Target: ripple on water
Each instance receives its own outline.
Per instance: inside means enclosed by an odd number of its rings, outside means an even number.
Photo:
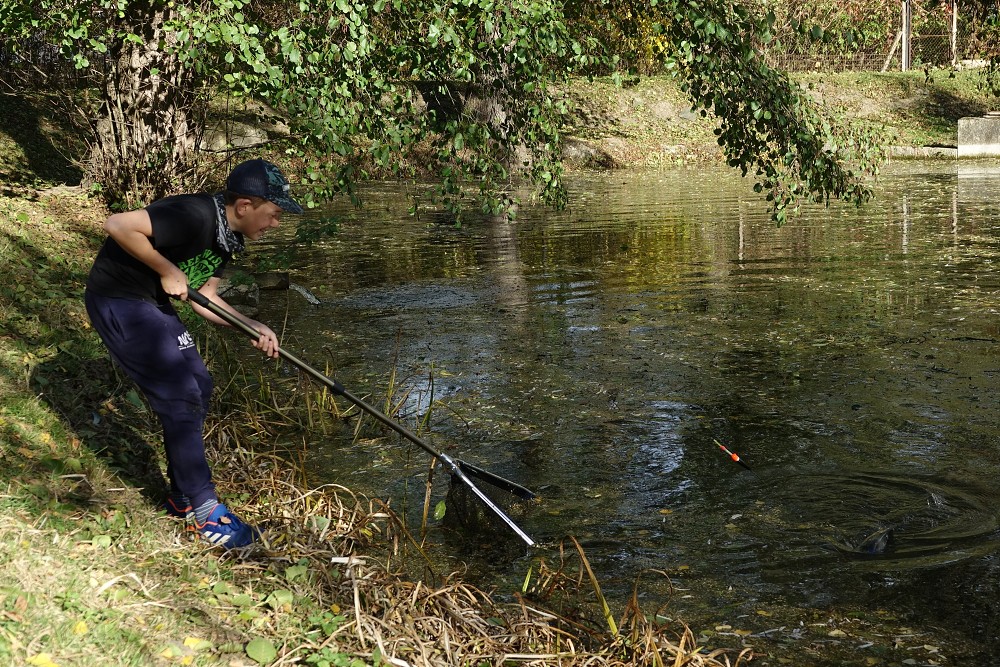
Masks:
[[[1000,522],[991,504],[989,492],[967,480],[939,476],[858,471],[802,474],[771,479],[766,485],[766,508],[758,519],[760,532],[776,537],[785,547],[772,555],[773,561],[764,566],[775,571],[799,571],[804,563],[817,570],[866,571],[913,570],[984,556],[996,550],[1000,542]]]

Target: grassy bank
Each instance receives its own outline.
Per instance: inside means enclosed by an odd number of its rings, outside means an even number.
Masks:
[[[261,664],[364,665],[590,665],[719,664],[740,661],[746,639],[738,633],[722,633],[700,647],[684,625],[632,604],[605,618],[584,557],[568,541],[564,561],[537,561],[527,588],[497,598],[462,582],[444,554],[426,560],[386,506],[336,486],[308,487],[300,470],[272,448],[266,396],[247,394],[245,381],[221,383],[207,440],[219,489],[252,520],[268,527],[267,547],[241,556],[219,553],[187,539],[181,526],[156,510],[164,489],[158,429],[142,399],[110,363],[82,308],[82,283],[102,236],[103,207],[76,188],[53,188],[79,177],[69,158],[81,148],[57,117],[48,117],[28,98],[0,97],[0,262],[6,274],[0,289],[0,663],[39,665]],[[592,150],[579,164],[646,167],[715,159],[711,122],[691,116],[672,82],[651,78],[617,89],[601,82],[573,87],[579,107],[571,134]],[[844,112],[879,124],[897,145],[953,144],[956,118],[986,110],[971,74],[937,74],[932,82],[919,75],[803,75],[802,82]],[[202,329],[198,339],[219,378],[238,377],[242,369],[227,366],[219,338]]]
[[[721,154],[714,135],[715,121],[691,113],[688,102],[672,79],[663,76],[633,80],[620,89],[606,81],[575,81],[568,92],[577,109],[567,130],[569,165],[584,167],[637,167],[652,168],[720,160]],[[1000,101],[980,90],[981,75],[976,70],[954,72],[936,71],[926,74],[922,71],[881,73],[861,72],[795,74],[793,78],[832,113],[853,122],[865,123],[879,131],[886,146],[917,148],[928,146],[957,146],[957,120],[966,116],[981,116],[987,111],[1000,107]]]

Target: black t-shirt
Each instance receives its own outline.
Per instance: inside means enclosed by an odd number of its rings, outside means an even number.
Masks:
[[[157,251],[180,268],[187,276],[191,287],[198,289],[211,277],[220,276],[232,255],[218,244],[216,231],[217,209],[213,196],[208,194],[168,196],[145,207],[151,221],[153,235],[150,240]],[[146,300],[153,303],[165,303],[169,300],[161,286],[160,275],[127,253],[115,240],[109,237],[105,241],[95,260],[87,281],[87,289],[103,296]]]

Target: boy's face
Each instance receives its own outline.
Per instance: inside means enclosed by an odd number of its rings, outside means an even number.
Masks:
[[[246,198],[239,198],[234,206],[235,219],[230,219],[230,227],[239,232],[249,239],[254,241],[259,240],[268,229],[279,227],[282,210],[278,205],[266,200],[253,200]]]

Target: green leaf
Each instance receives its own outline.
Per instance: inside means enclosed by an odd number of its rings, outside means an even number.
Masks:
[[[433,515],[435,520],[439,520],[443,519],[446,513],[446,503],[444,500],[440,500],[435,506]]]
[[[261,638],[255,638],[247,644],[245,650],[248,656],[259,664],[269,664],[275,660],[277,656],[277,652],[274,646],[269,640]]]
[[[292,592],[286,589],[278,589],[269,594],[265,601],[272,609],[278,609],[287,605],[291,605],[294,600],[294,596]]]
[[[146,410],[144,403],[135,389],[130,389],[126,395],[126,399],[135,407],[142,411]]]

